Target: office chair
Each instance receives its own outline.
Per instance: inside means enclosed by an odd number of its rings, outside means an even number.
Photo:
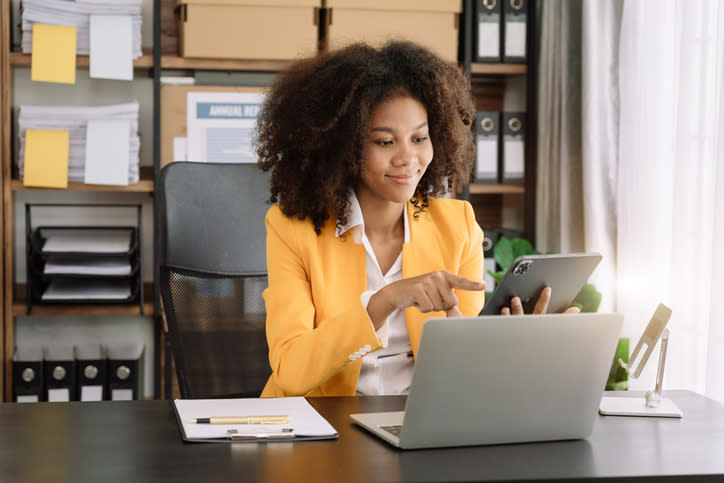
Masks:
[[[252,164],[232,164],[173,162],[162,168],[160,179],[161,209],[161,238],[160,290],[180,392],[182,398],[245,397],[258,397],[271,372],[265,333],[265,306],[261,294],[267,285],[264,217],[268,207],[265,201],[269,195],[269,176]]]

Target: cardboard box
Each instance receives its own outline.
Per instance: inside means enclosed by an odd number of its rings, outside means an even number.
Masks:
[[[218,86],[177,85],[161,85],[161,168],[174,160],[174,138],[185,138],[187,134],[187,93],[192,92],[266,92],[267,88],[259,87]]]
[[[323,40],[324,46],[329,49],[334,49],[355,41],[366,41],[373,45],[379,45],[390,39],[402,39],[414,41],[431,49],[449,61],[458,62],[459,26],[462,0],[325,0],[326,13]]]
[[[284,60],[316,54],[318,48],[320,0],[178,0],[176,12],[179,23],[179,55],[183,57],[210,58]]]

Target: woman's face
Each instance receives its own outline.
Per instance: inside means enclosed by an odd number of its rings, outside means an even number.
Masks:
[[[404,95],[390,98],[378,105],[371,114],[369,138],[361,174],[361,182],[357,189],[358,198],[375,198],[381,201],[404,203],[411,199],[418,183],[432,160],[433,154],[433,147],[429,137],[427,112],[424,106],[414,98]]]

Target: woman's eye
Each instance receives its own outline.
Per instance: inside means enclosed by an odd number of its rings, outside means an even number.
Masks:
[[[383,147],[387,147],[392,145],[394,141],[390,140],[379,140],[374,142],[376,143],[376,144]]]
[[[413,142],[419,144],[424,143],[429,138],[426,136],[419,136],[421,137],[417,137],[413,138]]]

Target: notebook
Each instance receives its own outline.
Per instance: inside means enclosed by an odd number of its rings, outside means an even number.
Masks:
[[[530,442],[587,438],[591,434],[616,348],[623,317],[615,313],[582,313],[509,316],[488,316],[429,319],[424,325],[411,386],[404,411],[355,414],[349,415],[354,422],[393,445],[403,449]]]

